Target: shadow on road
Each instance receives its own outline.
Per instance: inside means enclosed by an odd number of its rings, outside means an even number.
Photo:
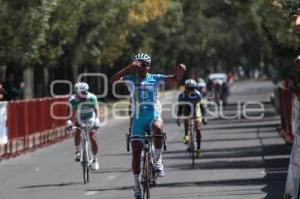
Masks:
[[[34,185],[26,186],[18,187],[18,189],[32,189],[37,188],[52,187],[63,187],[77,185],[81,185],[84,183],[82,182],[66,182],[68,183],[64,183],[50,184]]]
[[[173,187],[196,186],[242,186],[246,185],[253,186],[258,185],[264,188],[259,189],[266,194],[264,199],[273,199],[282,198],[284,193],[285,183],[289,161],[289,157],[291,146],[283,144],[265,144],[267,139],[275,139],[279,137],[275,130],[277,125],[272,124],[268,125],[264,124],[262,128],[257,131],[256,137],[250,138],[232,138],[204,140],[202,142],[223,142],[257,140],[260,144],[256,146],[242,147],[224,147],[209,149],[204,149],[204,155],[202,159],[197,160],[194,168],[191,167],[191,163],[189,155],[185,150],[184,145],[182,150],[168,151],[166,153],[165,159],[186,159],[186,163],[177,164],[172,164],[168,165],[168,168],[178,170],[220,170],[220,171],[228,169],[259,169],[264,170],[265,174],[264,178],[255,178],[239,179],[204,181],[189,182],[169,183],[160,183],[157,187]],[[274,135],[265,137],[261,137],[261,133],[273,133]],[[246,125],[242,127],[238,126],[239,129],[246,128],[254,128],[250,125]],[[238,195],[243,193],[241,192],[231,193],[226,194]],[[231,129],[236,128],[231,126],[226,129],[228,131]],[[248,193],[243,197],[241,194],[241,198],[247,198]],[[171,144],[176,144],[180,141],[175,141]],[[225,195],[220,193],[215,196]],[[271,131],[269,127],[273,129]]]
[[[186,171],[189,170],[208,170],[210,169],[215,170],[217,169],[226,171],[226,169],[250,169],[261,168],[265,170],[266,175],[262,178],[233,179],[225,180],[201,181],[195,182],[163,183],[159,183],[157,187],[178,187],[205,186],[209,187],[220,186],[226,186],[230,187],[235,186],[263,186],[261,191],[267,194],[263,199],[273,199],[282,198],[284,191],[285,183],[287,172],[287,168],[289,161],[289,157],[283,158],[274,158],[270,160],[256,160],[228,161],[222,161],[200,162],[196,163],[195,167],[191,169],[191,163],[188,162],[189,158],[186,155],[187,162],[186,164],[176,165],[169,165],[168,168],[181,169]],[[284,152],[280,150],[281,146],[274,146],[273,152],[280,152],[277,154],[281,154]],[[237,193],[231,192],[225,195],[237,195],[242,194],[240,188]],[[236,157],[245,157],[245,154],[242,153],[233,155],[234,153],[233,151],[232,155]],[[247,195],[245,194],[243,198],[247,198],[251,193],[245,191]],[[217,196],[224,195],[223,190],[222,193],[213,193]],[[258,155],[259,151],[255,151],[253,155]],[[272,151],[272,147],[268,147],[268,150]],[[283,149],[289,154],[288,149]],[[209,196],[212,196],[210,191]],[[206,159],[207,155],[203,158]],[[201,191],[201,196],[203,196],[202,193]]]
[[[242,138],[244,139],[238,138],[224,138],[206,139],[201,142],[201,143],[212,142],[220,142],[235,141],[248,141],[257,140],[257,138],[255,137],[250,137],[248,138]],[[179,140],[176,140],[168,142],[168,144],[180,144],[183,142]],[[268,136],[267,139],[278,138],[278,136]],[[184,150],[184,147],[183,148]]]
[[[111,168],[109,169],[100,169],[99,171],[95,171],[91,172],[94,174],[98,174],[113,173],[126,173],[131,172],[131,168]]]
[[[220,186],[233,186],[252,185],[261,185],[265,184],[265,180],[261,178],[252,178],[248,179],[235,179],[221,180],[203,181],[185,182],[164,183],[160,183],[156,186],[159,187],[182,187],[201,186],[213,186],[211,187]]]
[[[84,191],[88,192],[92,192],[94,191],[98,192],[109,191],[117,191],[128,190],[132,190],[133,188],[133,186],[121,186],[119,187],[104,188],[102,189],[88,189]]]
[[[275,145],[271,145],[265,146],[263,150],[262,147],[258,146],[246,147],[221,148],[215,149],[204,149],[204,157],[200,160],[213,159],[223,158],[256,157],[261,157],[263,152],[264,156],[274,155],[278,156],[279,155],[284,155],[288,156],[290,153],[290,146],[279,144],[273,144]],[[181,150],[167,151],[163,153],[168,155],[170,156],[165,156],[165,159],[190,159],[189,155],[184,148]],[[243,139],[239,139],[241,140],[245,140],[244,137]],[[285,159],[289,159],[287,158],[282,158]]]

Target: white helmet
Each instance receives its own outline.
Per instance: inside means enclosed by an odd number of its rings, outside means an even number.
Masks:
[[[197,86],[197,84],[195,80],[191,79],[187,79],[185,82],[185,86],[188,88],[196,88]]]
[[[142,53],[138,53],[140,54],[136,54],[133,59],[135,61],[140,61],[146,63],[149,67],[151,63],[151,58],[148,54]]]
[[[87,83],[83,82],[77,82],[74,87],[74,92],[78,93],[79,94],[87,94],[87,93],[89,89],[89,85]]]
[[[199,78],[198,79],[197,87],[200,88],[205,88],[206,86],[206,82],[203,80],[205,79]]]

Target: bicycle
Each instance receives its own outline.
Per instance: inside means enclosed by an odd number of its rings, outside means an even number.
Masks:
[[[97,128],[93,127],[88,127],[88,126],[84,124],[80,126],[74,126],[67,128],[72,131],[78,129],[82,132],[80,133],[81,141],[81,150],[80,148],[81,154],[80,152],[81,156],[80,161],[82,166],[83,176],[83,180],[84,184],[90,183],[89,182],[90,179],[89,176],[91,169],[91,153],[89,149],[90,142],[89,133],[92,130]]]
[[[196,150],[196,138],[194,126],[194,119],[198,118],[196,117],[188,117],[190,118],[186,118],[188,119],[189,127],[189,140],[188,142],[187,153],[188,151],[192,160],[192,167],[193,169],[195,164]]]
[[[189,138],[188,148],[187,150],[190,154],[192,161],[192,168],[194,168],[195,163],[196,149],[195,151],[196,147],[196,138],[194,126],[194,120],[195,118],[193,117],[188,119],[189,125],[189,134],[190,140]]]
[[[141,183],[142,187],[143,197],[145,199],[149,199],[150,197],[150,187],[155,186],[158,175],[156,171],[154,166],[156,162],[155,155],[153,139],[157,139],[158,138],[163,139],[163,144],[164,152],[167,148],[166,141],[166,134],[164,131],[162,135],[151,135],[151,131],[147,131],[144,138],[145,140],[142,151],[142,171],[140,175]],[[129,133],[126,133],[127,147],[127,151],[131,151],[129,145],[130,139],[137,138],[141,138],[136,136],[131,136],[131,132],[127,132]]]

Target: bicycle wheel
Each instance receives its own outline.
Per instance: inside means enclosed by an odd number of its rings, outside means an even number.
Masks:
[[[189,140],[190,148],[190,153],[192,161],[192,168],[194,167],[195,163],[195,141],[194,130],[192,127],[190,130],[190,142]]]
[[[150,199],[150,169],[149,165],[150,167],[149,160],[149,153],[146,153],[144,157],[143,170],[143,199]]]
[[[88,156],[87,145],[86,140],[83,144],[83,148],[82,161],[83,177],[83,180],[84,184],[88,183],[89,181],[89,163]]]
[[[155,162],[155,151],[153,143],[150,144],[149,160],[149,168],[150,184],[151,186],[155,186],[156,184],[157,175],[158,175],[155,170],[155,166],[154,168]]]
[[[88,163],[86,162],[82,162],[83,174],[83,178],[84,184],[88,183],[89,181],[89,174]]]
[[[151,186],[155,186],[156,185],[156,181],[157,175],[155,171],[154,164],[154,159],[153,155],[150,155],[149,153],[150,159],[149,157],[150,162],[149,160],[149,166],[150,174],[149,172],[150,180],[150,184]]]

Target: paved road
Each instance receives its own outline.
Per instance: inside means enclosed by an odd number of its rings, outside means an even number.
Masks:
[[[237,83],[233,86],[231,96],[229,100],[231,104],[223,110],[225,116],[232,116],[237,113],[238,101],[262,101],[264,106],[264,117],[260,119],[247,119],[242,113],[238,118],[224,119],[212,119],[203,131],[203,141],[204,157],[197,160],[195,168],[191,169],[191,161],[181,141],[183,130],[177,127],[169,112],[163,113],[168,135],[168,151],[164,153],[164,158],[166,173],[165,178],[159,178],[157,187],[151,189],[153,198],[160,198],[217,199],[221,198],[230,199],[255,199],[259,198],[276,199],[282,197],[289,155],[289,147],[285,145],[275,130],[279,123],[279,118],[274,109],[268,101],[272,90],[272,83],[265,81],[246,81]],[[87,185],[82,184],[80,165],[73,162],[74,149],[72,140],[68,140],[49,147],[8,160],[2,161],[0,165],[0,199],[60,199],[64,198],[83,199],[133,198],[131,169],[130,168],[130,154],[126,152],[124,134],[128,126],[128,122],[123,120],[113,120],[103,127],[99,138],[101,154],[100,161],[101,170],[91,175],[91,183]],[[163,97],[165,101],[174,101],[174,93],[168,93]],[[247,112],[251,117],[259,116],[261,112]]]

